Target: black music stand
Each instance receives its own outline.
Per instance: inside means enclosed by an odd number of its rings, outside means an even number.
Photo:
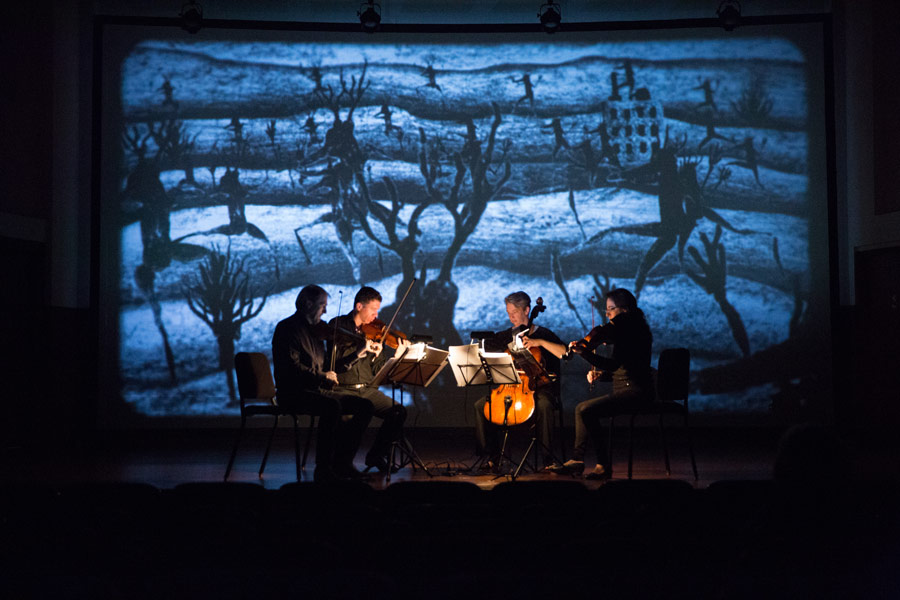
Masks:
[[[553,461],[561,464],[562,462],[552,449],[537,440],[537,432],[534,422],[531,429],[531,440],[525,452],[512,475],[512,480],[516,479],[531,453],[535,448],[538,443],[546,455],[550,455]],[[516,343],[515,338],[523,334],[522,333],[514,335],[514,342],[510,346],[510,351],[515,360],[531,362],[535,367],[545,373],[544,369],[540,366],[529,351],[521,347],[515,348],[512,346]],[[558,381],[557,376],[552,374],[547,374],[551,382],[555,385]],[[537,458],[535,458],[535,469],[536,471]]]
[[[410,355],[410,347],[399,357],[390,357],[369,385],[376,388],[384,382],[390,382],[392,386],[392,400],[396,403],[394,395],[397,388],[401,390],[401,404],[403,391],[402,385],[406,384],[426,387],[433,381],[448,362],[448,352],[425,345],[421,352],[417,351]],[[391,472],[409,464],[420,467],[430,478],[434,476],[420,459],[409,441],[401,429],[400,437],[392,442],[388,465],[387,482],[391,477]]]
[[[552,448],[548,448],[545,444],[537,441],[537,435],[536,426],[532,423],[531,435],[531,439],[529,444],[519,463],[511,477],[513,481],[518,477],[520,472],[529,456],[537,444],[539,443],[545,454],[551,456],[553,461],[562,464],[562,462],[557,455],[553,452]],[[537,457],[534,458],[534,469],[537,470]],[[555,378],[550,381],[556,381]]]
[[[509,384],[520,385],[522,382],[511,356],[504,352],[485,352],[475,343],[463,346],[453,346],[449,348],[452,369],[459,387],[467,387],[481,385],[498,385]],[[504,408],[504,417],[502,426],[503,438],[499,457],[498,470],[504,459],[513,462],[506,453],[509,427],[507,421],[512,398],[507,398]],[[486,457],[482,456],[467,470],[471,471],[478,467]],[[491,402],[490,395],[486,402]],[[475,418],[481,418],[480,414]]]

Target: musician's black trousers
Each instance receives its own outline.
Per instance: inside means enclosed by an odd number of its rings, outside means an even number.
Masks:
[[[552,391],[546,388],[542,388],[534,391],[535,411],[531,419],[525,423],[535,427],[535,437],[541,446],[539,451],[543,453],[544,464],[549,465],[552,458],[549,454],[552,441],[552,428],[554,420],[553,410],[558,400]],[[495,457],[500,453],[499,434],[501,428],[487,420],[484,415],[484,406],[490,398],[486,396],[475,402],[475,421],[476,451],[479,456]]]
[[[593,442],[596,452],[598,465],[609,466],[608,443],[608,435],[606,426],[601,422],[605,418],[620,414],[641,403],[648,402],[652,399],[652,390],[642,389],[634,386],[629,382],[622,383],[614,382],[614,389],[613,393],[587,400],[578,404],[575,409],[575,445],[572,460],[583,461],[585,457],[588,438]]]
[[[402,405],[394,402],[392,398],[383,393],[379,389],[366,387],[357,389],[338,387],[339,391],[360,396],[370,401],[373,406],[373,416],[382,419],[382,421],[373,444],[367,455],[380,458],[387,458],[392,442],[397,441],[400,437],[407,414],[406,408]]]
[[[360,396],[342,393],[330,390],[319,389],[314,392],[304,392],[302,396],[289,402],[288,407],[295,408],[301,412],[319,417],[315,458],[317,467],[322,466],[330,468],[347,468],[351,466],[373,412],[372,402]],[[280,397],[280,403],[285,403],[286,399]]]

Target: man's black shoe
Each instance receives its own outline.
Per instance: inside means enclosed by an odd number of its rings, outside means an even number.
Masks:
[[[395,473],[399,470],[397,467],[389,467],[388,462],[384,457],[373,455],[366,455],[365,462],[366,468],[364,472],[367,472],[371,469],[375,469],[382,474],[387,474],[390,469],[390,473]]]

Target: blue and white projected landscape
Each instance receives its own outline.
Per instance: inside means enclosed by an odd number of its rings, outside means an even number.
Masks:
[[[137,37],[109,68],[103,126],[109,146],[105,208],[115,213],[115,313],[119,396],[129,409],[142,416],[212,416],[238,413],[230,367],[236,350],[269,352],[274,325],[291,313],[300,287],[317,282],[332,294],[325,319],[348,310],[360,285],[372,285],[385,295],[381,316],[389,320],[396,300],[417,280],[394,325],[404,333],[431,335],[436,348],[468,342],[472,330],[499,330],[508,326],[503,297],[520,289],[549,306],[537,320],[567,341],[579,338],[602,319],[592,304],[614,286],[634,290],[654,332],[654,359],[664,347],[688,347],[692,354],[692,410],[768,414],[787,402],[803,404],[815,366],[801,355],[828,333],[828,306],[813,273],[828,270],[822,133],[821,82],[810,78],[810,54],[790,37],[712,34],[701,30],[665,40],[649,30],[622,35],[540,36],[366,36],[338,34],[250,40],[218,30],[202,38]],[[449,373],[426,389],[414,390],[419,424],[458,425],[466,419]],[[563,401],[568,409],[591,394],[584,377],[588,364],[577,358],[564,365]]]

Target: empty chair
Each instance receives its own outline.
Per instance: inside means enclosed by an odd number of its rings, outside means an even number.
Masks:
[[[276,399],[276,391],[267,355],[256,352],[252,353],[240,352],[235,355],[235,370],[237,376],[240,400],[241,424],[223,479],[227,480],[233,465],[248,417],[256,415],[267,415],[275,417],[258,475],[262,477],[267,461],[276,429],[281,416],[290,416],[293,421],[297,480],[301,479],[301,472],[306,463],[312,432],[315,425],[315,416],[310,414],[310,425],[302,460],[299,448],[299,417],[305,413],[279,406]]]
[[[668,415],[681,415],[687,439],[694,479],[698,480],[698,475],[688,421],[689,413],[688,403],[690,372],[690,351],[685,348],[664,349],[658,358],[657,379],[657,399],[652,403],[633,406],[610,418],[609,453],[611,458],[611,451],[613,427],[616,416],[630,415],[629,434],[628,479],[632,479],[633,463],[633,439],[634,421],[638,415],[658,415],[658,424],[664,455],[667,476],[671,474],[669,456],[666,442],[663,416]]]

